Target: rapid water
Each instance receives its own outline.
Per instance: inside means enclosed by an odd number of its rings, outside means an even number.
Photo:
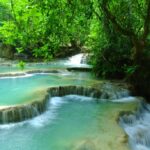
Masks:
[[[115,142],[119,140],[118,133],[120,134],[120,128],[118,132],[117,124],[113,123],[114,118],[114,114],[119,111],[121,107],[129,107],[126,103],[99,102],[91,98],[81,96],[73,95],[70,95],[62,97],[53,97],[49,102],[48,106],[47,111],[39,116],[29,120],[20,123],[4,125],[0,125],[0,149],[3,150],[49,150],[110,150],[114,150],[118,148],[121,150],[123,150],[117,142]],[[107,117],[108,121],[105,121]],[[112,144],[111,141],[115,141]],[[116,141],[113,139],[116,138]]]
[[[124,129],[127,134],[128,134],[129,138],[129,142],[132,150],[150,150],[150,104],[146,104],[145,102],[139,102],[139,106],[138,110],[134,113],[133,114],[125,115],[124,116],[120,118],[120,123],[121,125]]]
[[[90,65],[87,65],[87,61],[86,60],[87,54],[81,53],[79,54],[78,54],[69,58],[69,59],[65,64],[70,66],[83,67],[87,67]]]

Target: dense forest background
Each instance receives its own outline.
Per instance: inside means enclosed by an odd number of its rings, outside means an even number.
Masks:
[[[27,56],[28,59],[39,59],[49,60],[60,57],[64,57],[79,52],[87,52],[91,54],[90,63],[94,66],[93,70],[97,76],[105,78],[125,78],[131,82],[135,87],[135,89],[139,95],[143,95],[149,99],[150,97],[150,79],[149,81],[150,73],[149,69],[150,67],[150,0],[0,0],[0,55],[6,57],[13,59],[21,53]]]

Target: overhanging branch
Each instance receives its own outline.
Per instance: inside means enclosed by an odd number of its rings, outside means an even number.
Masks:
[[[127,36],[131,37],[135,37],[136,36],[135,33],[129,30],[125,29],[117,22],[116,18],[109,10],[107,6],[108,4],[108,0],[103,0],[101,6],[101,7],[103,11],[107,17],[112,23],[117,31],[118,31],[124,35]]]
[[[95,9],[93,9],[93,11],[97,18],[101,21],[102,20],[101,17]]]
[[[147,11],[145,19],[144,27],[143,40],[145,41],[150,31],[149,27],[150,29],[150,0],[148,2],[148,4]]]

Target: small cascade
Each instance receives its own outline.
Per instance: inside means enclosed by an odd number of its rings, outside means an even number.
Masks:
[[[79,65],[82,63],[84,63],[82,60],[82,59],[84,55],[83,53],[79,54],[73,56],[69,58],[70,64]]]
[[[48,95],[46,95],[44,99],[40,101],[37,101],[27,104],[20,105],[8,107],[4,107],[1,109],[0,110],[0,124],[5,124],[13,122],[18,122],[26,120],[30,118],[32,118],[39,115],[45,111],[46,110]]]
[[[113,84],[109,82],[107,82],[101,86],[102,96],[101,94],[101,99],[107,99],[116,100],[116,101],[122,98],[129,97],[131,95],[129,90],[126,88]]]
[[[121,98],[127,98],[123,101],[129,100],[128,95],[128,91],[121,89],[120,92],[116,87],[115,92],[116,90],[115,95],[113,95],[111,94],[115,91],[110,89],[115,87],[106,85],[101,87],[101,88],[86,87],[82,86],[75,86],[69,85],[71,86],[65,86],[51,87],[47,89],[47,94],[43,99],[36,101],[34,101],[28,104],[19,105],[15,106],[0,108],[0,122],[1,124],[5,124],[14,122],[18,122],[33,118],[34,117],[35,117],[46,111],[48,106],[47,104],[52,97],[60,96],[73,95],[78,95],[83,96],[90,97],[94,98],[97,102],[103,100],[103,99],[112,101],[118,99],[121,101]]]
[[[143,100],[142,102],[139,102],[139,107],[136,113],[124,114],[120,119],[120,123],[121,125],[124,129],[127,134],[128,134],[129,138],[129,144],[131,145],[131,149],[136,150],[150,150],[150,104],[146,104]]]
[[[32,102],[28,104],[14,106],[1,108],[0,111],[0,122],[1,124],[5,124],[14,122],[18,122],[33,118],[34,117],[39,115],[45,111],[47,110],[47,104],[50,98],[57,96],[63,96],[72,94],[86,96],[96,98],[100,98],[101,96],[101,91],[97,89],[90,87],[72,86],[61,86],[57,87],[50,87],[47,91],[47,95],[43,99],[38,101]]]
[[[88,66],[87,63],[87,58],[88,54],[81,53],[76,55],[75,55],[69,58],[68,63],[67,61],[67,65],[76,66]]]
[[[69,95],[71,94],[84,96],[96,98],[100,98],[101,96],[101,91],[98,89],[90,87],[74,86],[61,86],[57,87],[53,87],[48,90],[48,94],[49,93],[51,97],[56,96],[62,96]]]

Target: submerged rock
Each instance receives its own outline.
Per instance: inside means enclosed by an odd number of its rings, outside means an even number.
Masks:
[[[77,71],[88,72],[92,71],[92,68],[90,67],[70,67],[66,69],[69,71]]]

